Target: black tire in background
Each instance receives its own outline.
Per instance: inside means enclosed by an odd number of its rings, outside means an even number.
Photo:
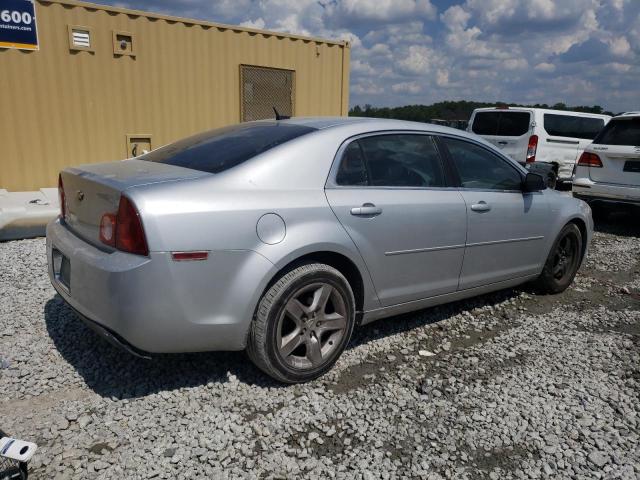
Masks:
[[[259,303],[251,327],[246,351],[255,365],[268,375],[283,383],[303,383],[319,377],[330,369],[347,346],[355,324],[355,302],[353,292],[346,278],[333,267],[318,263],[301,264],[282,275],[265,293]],[[298,339],[300,343],[290,343],[296,347],[289,352],[288,343]],[[314,307],[317,298],[320,298],[318,306]],[[320,357],[315,349],[319,344]],[[320,305],[325,295],[324,304]]]
[[[572,282],[580,265],[582,258],[582,252],[583,240],[582,235],[577,225],[573,223],[569,223],[562,228],[551,249],[542,272],[539,277],[535,281],[535,285],[541,292],[554,294],[563,292]]]

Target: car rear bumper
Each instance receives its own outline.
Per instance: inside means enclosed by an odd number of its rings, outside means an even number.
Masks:
[[[582,177],[574,178],[572,191],[575,197],[582,199],[588,202],[606,202],[636,204],[640,204],[640,187],[625,186],[601,183],[595,182],[590,179]]]
[[[161,353],[243,349],[255,307],[274,269],[273,264],[257,253],[247,250],[210,252],[208,260],[173,262],[170,252],[151,252],[148,258],[121,252],[105,252],[89,244],[75,235],[57,219],[47,226],[47,250],[49,275],[54,288],[69,305],[88,321],[91,327],[112,342],[139,355],[145,356],[146,352]],[[70,274],[63,279],[53,261],[54,251],[69,259]]]

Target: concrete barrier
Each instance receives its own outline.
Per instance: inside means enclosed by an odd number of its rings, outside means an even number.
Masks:
[[[46,224],[59,214],[59,202],[56,188],[43,188],[38,191],[28,192],[10,192],[0,188],[0,241],[12,240],[44,236]]]

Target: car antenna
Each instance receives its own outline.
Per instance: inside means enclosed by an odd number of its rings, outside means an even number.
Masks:
[[[278,120],[284,120],[292,118],[290,116],[280,115],[275,106],[274,106],[272,107],[275,114],[275,119]]]

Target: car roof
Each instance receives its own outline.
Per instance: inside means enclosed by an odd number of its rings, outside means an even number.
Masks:
[[[611,116],[604,114],[599,114],[587,112],[581,112],[566,110],[560,110],[531,107],[487,107],[483,108],[476,108],[473,113],[478,112],[497,111],[502,112],[517,111],[538,112],[562,115],[595,117],[602,118],[611,118]]]
[[[280,121],[287,124],[306,126],[320,130],[331,129],[350,128],[355,127],[363,132],[391,130],[425,131],[437,133],[446,133],[463,136],[469,136],[469,134],[463,130],[430,123],[381,118],[361,117],[292,117],[292,118]]]
[[[619,118],[640,117],[640,111],[633,111],[629,112],[626,112],[622,114],[618,115],[615,116],[614,119]]]

